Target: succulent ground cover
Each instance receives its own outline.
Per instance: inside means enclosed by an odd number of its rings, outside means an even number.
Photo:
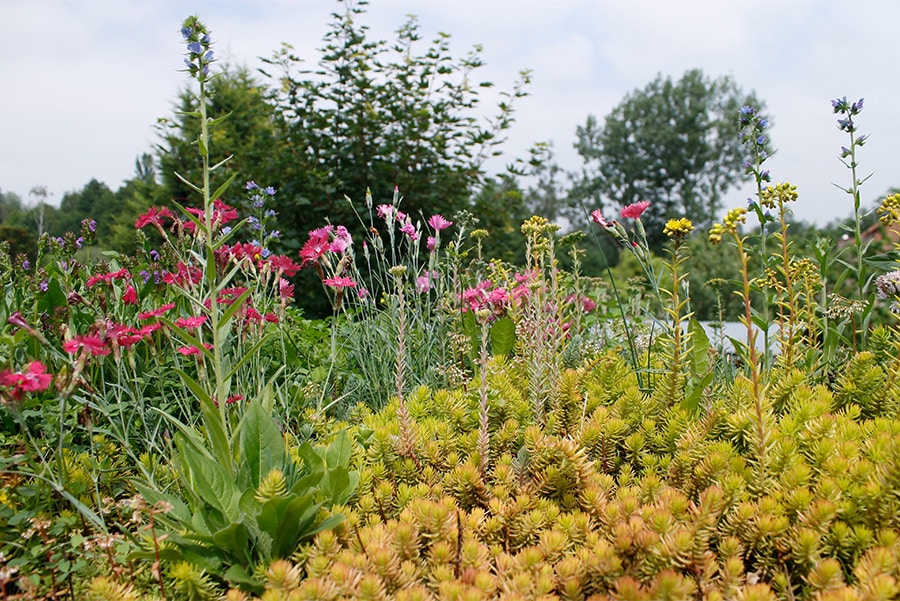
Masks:
[[[745,337],[732,339],[730,354],[693,319],[686,279],[692,263],[686,240],[697,233],[688,215],[665,224],[669,256],[653,260],[641,218],[647,202],[629,205],[613,220],[598,209],[584,218],[588,233],[559,234],[560,227],[537,215],[522,223],[526,260],[516,266],[485,257],[475,215],[407,215],[399,189],[390,200],[367,197],[353,207],[369,235],[356,241],[345,224],[322,223],[293,254],[276,252],[277,190],[265,184],[217,182],[211,133],[223,117],[207,115],[205,100],[214,54],[206,27],[193,16],[182,25],[188,75],[199,90],[197,150],[205,164],[193,206],[156,207],[137,218],[138,251],[131,256],[99,251],[92,220],[62,239],[43,238],[35,264],[0,247],[0,401],[0,595],[4,599],[787,599],[892,599],[900,595],[900,342],[892,313],[900,288],[890,254],[872,255],[861,233],[856,151],[866,140],[855,129],[863,101],[832,103],[851,146],[840,151],[851,172],[856,221],[852,245],[804,258],[793,251],[788,208],[800,195],[789,182],[773,183],[765,167],[767,122],[750,106],[734,117],[756,159],[745,166],[759,187],[755,201],[728,212],[706,235],[741,260],[730,289],[743,301]],[[581,249],[596,236],[612,236],[643,268],[650,294],[630,299],[610,278],[587,278],[580,273]],[[316,272],[334,313],[328,320],[309,320],[293,307],[294,277],[302,268]],[[890,195],[878,210],[886,226],[900,220],[900,196]]]

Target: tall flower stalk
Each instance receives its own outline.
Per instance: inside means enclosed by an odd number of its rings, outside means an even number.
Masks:
[[[715,223],[708,234],[710,243],[716,245],[720,244],[724,235],[729,235],[735,243],[741,263],[742,287],[741,292],[744,308],[744,315],[740,318],[747,331],[746,344],[744,351],[744,360],[749,366],[756,423],[757,447],[757,459],[760,478],[759,482],[764,482],[767,471],[767,451],[770,440],[759,356],[758,355],[756,330],[753,323],[753,312],[751,302],[751,279],[749,273],[750,256],[746,248],[745,237],[738,231],[740,224],[745,224],[747,209],[738,206],[727,213],[722,223]]]
[[[690,298],[682,298],[681,291],[686,275],[679,270],[687,259],[682,253],[684,240],[695,227],[688,218],[670,219],[664,229],[664,233],[672,240],[670,269],[671,273],[671,290],[662,290],[670,299],[670,305],[664,306],[664,311],[668,314],[671,321],[671,346],[667,360],[668,366],[666,396],[670,405],[684,398],[684,377],[682,365],[685,356],[690,350],[690,333],[683,333],[683,323],[690,318],[690,313],[685,311]]]
[[[749,199],[748,207],[756,215],[759,226],[759,256],[762,261],[762,271],[768,271],[771,266],[771,259],[768,249],[768,224],[774,220],[763,202],[763,191],[771,180],[769,171],[762,166],[773,153],[770,148],[770,139],[768,134],[769,122],[756,107],[745,105],[739,111],[740,140],[752,157],[743,164],[745,174],[752,176],[756,187],[755,199]],[[771,290],[763,289],[764,302],[756,312],[761,318],[763,334],[764,364],[769,367],[772,361],[770,330],[771,323],[770,308],[773,300]]]
[[[864,260],[867,245],[863,244],[861,228],[861,203],[860,188],[869,176],[859,179],[857,151],[866,142],[867,136],[858,134],[854,118],[863,110],[863,98],[851,103],[845,98],[832,100],[833,113],[841,115],[837,122],[839,129],[849,135],[849,146],[841,148],[840,160],[851,172],[851,184],[848,188],[837,186],[853,199],[854,213],[852,231],[854,238],[855,264],[844,264],[855,273],[857,300],[870,302],[863,311],[858,337],[864,349],[867,336],[868,322],[871,315],[872,303],[868,291],[868,281],[869,277]],[[854,347],[856,351],[857,325],[854,318],[852,322]]]
[[[202,213],[198,216],[183,208],[184,215],[193,222],[195,239],[200,245],[199,252],[192,251],[193,258],[203,264],[202,279],[203,285],[199,291],[186,283],[179,289],[198,312],[207,311],[211,325],[209,329],[210,343],[205,344],[186,330],[174,324],[169,324],[176,334],[199,351],[199,383],[183,371],[179,371],[182,377],[199,399],[205,426],[204,430],[217,462],[229,471],[233,469],[229,427],[224,399],[229,398],[231,376],[242,363],[241,360],[227,371],[224,363],[223,350],[232,316],[251,294],[249,289],[244,291],[223,310],[220,295],[231,279],[231,274],[221,279],[217,271],[216,251],[228,240],[228,232],[215,237],[223,222],[224,205],[215,201],[230,187],[237,174],[231,176],[215,190],[211,191],[211,174],[229,159],[211,165],[210,158],[210,128],[226,117],[211,120],[207,113],[207,85],[211,79],[210,67],[214,60],[211,37],[205,25],[194,15],[184,21],[180,32],[187,46],[186,71],[199,85],[198,108],[194,115],[200,122],[200,131],[197,142],[202,168],[201,182],[198,186],[177,173],[178,178],[202,197]]]
[[[766,270],[767,290],[776,290],[782,297],[778,300],[779,314],[779,323],[780,361],[788,370],[794,366],[795,358],[795,345],[797,341],[800,316],[799,295],[794,278],[794,262],[790,250],[791,245],[788,236],[789,224],[787,220],[788,208],[787,203],[796,201],[798,197],[796,187],[787,182],[769,186],[761,191],[760,204],[770,210],[777,210],[780,228],[775,237],[780,244],[778,256],[780,263],[777,269],[781,277],[774,268]]]

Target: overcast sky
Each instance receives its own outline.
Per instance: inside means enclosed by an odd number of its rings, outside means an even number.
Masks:
[[[532,69],[531,95],[518,103],[516,124],[505,147],[508,158],[522,156],[535,141],[552,141],[560,164],[569,171],[581,168],[573,146],[576,128],[592,113],[602,119],[629,91],[643,87],[659,73],[678,79],[688,69],[699,68],[710,78],[729,74],[744,90],[752,90],[766,102],[774,123],[772,137],[778,153],[768,162],[774,181],[791,180],[801,192],[795,211],[797,218],[822,224],[852,212],[852,201],[833,184],[849,185],[850,175],[836,157],[848,139],[836,126],[830,100],[837,97],[865,98],[865,109],[857,120],[861,132],[872,136],[859,154],[862,175],[873,174],[862,189],[863,205],[870,208],[892,186],[900,186],[900,77],[900,46],[896,41],[900,4],[895,0],[757,0],[753,2],[709,0],[373,0],[363,18],[374,37],[388,40],[409,14],[416,14],[427,42],[439,31],[451,34],[453,55],[461,56],[480,43],[487,63],[480,78],[494,81],[498,89],[510,89],[520,69]],[[333,0],[0,0],[0,190],[17,192],[27,203],[32,186],[45,185],[55,201],[96,177],[114,190],[134,173],[134,160],[154,145],[156,119],[172,115],[173,101],[186,80],[181,68],[183,47],[178,28],[183,17],[196,12],[211,30],[218,57],[255,68],[285,41],[293,45],[296,53],[314,62],[332,12],[342,8]],[[751,188],[747,186],[727,196],[729,205],[744,202]]]

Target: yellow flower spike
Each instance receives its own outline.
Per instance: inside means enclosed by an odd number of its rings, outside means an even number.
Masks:
[[[890,225],[899,221],[900,221],[900,193],[887,196],[882,202],[878,209],[879,219],[884,225]]]
[[[735,233],[737,230],[738,223],[745,223],[746,217],[747,209],[743,207],[736,207],[728,212],[723,221],[724,232],[731,233]]]
[[[717,223],[712,226],[708,235],[708,239],[710,244],[717,245],[722,242],[722,236],[725,231],[724,225]]]
[[[788,202],[796,201],[798,197],[797,187],[787,182],[783,182],[773,186],[769,186],[761,190],[760,203],[763,207],[771,209],[775,208]]]
[[[664,234],[674,241],[678,244],[692,231],[694,230],[694,224],[687,218],[683,217],[676,219],[670,219],[666,224],[664,228]]]

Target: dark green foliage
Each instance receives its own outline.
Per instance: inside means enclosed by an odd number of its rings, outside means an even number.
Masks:
[[[217,124],[210,143],[214,154],[210,159],[211,165],[232,156],[227,162],[213,173],[218,184],[235,174],[239,183],[257,179],[263,185],[275,184],[278,188],[282,186],[283,178],[274,178],[277,168],[273,164],[275,134],[273,126],[273,108],[266,99],[267,89],[257,81],[249,70],[243,67],[225,66],[209,83],[207,105],[208,114],[228,118]],[[183,205],[195,205],[197,196],[174,174],[178,174],[193,182],[201,181],[201,162],[195,143],[200,131],[198,120],[191,115],[198,109],[198,100],[194,92],[186,88],[179,95],[177,106],[178,113],[171,119],[161,119],[158,128],[161,140],[157,148],[159,175],[163,190],[153,196],[163,198],[163,204],[169,204],[173,201]],[[228,203],[235,203],[236,193],[229,196]]]
[[[315,72],[299,71],[300,61],[286,44],[268,63],[280,71],[270,73],[278,83],[273,97],[278,135],[276,178],[271,180],[284,200],[285,228],[297,244],[305,232],[321,225],[326,219],[355,228],[356,218],[343,198],[362,199],[370,189],[376,202],[386,202],[396,186],[404,197],[403,210],[411,215],[439,213],[449,215],[468,205],[472,191],[481,178],[483,160],[495,154],[503,133],[511,124],[511,101],[524,94],[519,86],[504,95],[495,119],[485,123],[475,116],[480,90],[492,84],[476,80],[476,71],[483,63],[477,48],[463,58],[452,57],[448,35],[441,34],[424,48],[414,17],[400,27],[395,41],[372,40],[362,20],[363,5],[346,2],[334,16]]]

